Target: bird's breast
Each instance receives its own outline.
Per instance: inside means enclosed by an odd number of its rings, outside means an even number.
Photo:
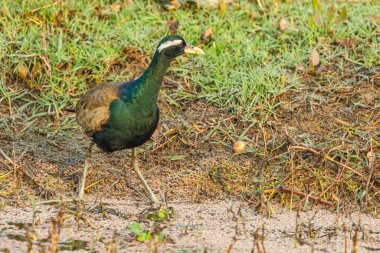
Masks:
[[[102,149],[106,151],[112,151],[140,146],[147,141],[151,137],[157,126],[159,119],[159,111],[157,106],[153,109],[141,107],[130,108],[125,108],[122,110],[116,106],[113,110],[110,111],[110,119],[101,131],[94,133],[93,138],[95,143]]]

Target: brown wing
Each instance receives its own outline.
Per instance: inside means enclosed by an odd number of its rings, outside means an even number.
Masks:
[[[109,107],[112,101],[118,98],[119,92],[119,87],[121,83],[108,83],[101,85],[97,86],[89,90],[80,100],[77,104],[76,109],[76,118],[79,125],[83,128],[86,133],[90,135],[94,132],[101,130],[102,126],[106,123],[110,116],[109,113]]]

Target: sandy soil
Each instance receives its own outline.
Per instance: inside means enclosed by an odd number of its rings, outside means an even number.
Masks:
[[[232,247],[231,252],[259,252],[258,248],[265,247],[265,252],[312,252],[312,248],[317,252],[345,252],[345,242],[349,253],[353,248],[355,230],[358,230],[358,242],[359,252],[371,252],[380,251],[380,219],[367,215],[356,213],[340,215],[323,210],[300,212],[297,219],[297,212],[278,207],[273,207],[274,212],[272,218],[267,218],[259,214],[251,207],[244,203],[230,201],[215,203],[185,203],[175,202],[168,205],[174,208],[174,216],[169,221],[159,224],[163,234],[167,237],[164,241],[158,244],[158,252],[228,252],[228,248]],[[87,211],[82,214],[94,227],[81,222],[79,228],[75,225],[75,220],[66,212],[67,217],[61,230],[59,248],[61,252],[106,252],[110,241],[114,236],[117,252],[153,252],[153,242],[139,243],[127,229],[128,223],[139,222],[146,228],[152,227],[152,222],[148,223],[146,218],[151,209],[148,205],[138,202],[111,199],[102,203],[101,208],[96,200],[88,200],[86,205]],[[8,207],[0,213],[0,252],[27,252],[27,243],[25,239],[25,223],[32,227],[33,217],[32,207],[18,208]],[[37,215],[35,221],[35,230],[37,239],[34,243],[33,250],[39,250],[43,246],[48,247],[49,229],[51,225],[51,218],[57,214],[60,206],[42,205],[37,207]]]

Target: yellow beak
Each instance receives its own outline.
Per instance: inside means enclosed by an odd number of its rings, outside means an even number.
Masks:
[[[204,55],[205,55],[204,51],[201,49],[200,48],[189,45],[187,45],[184,50],[185,53],[189,54]]]

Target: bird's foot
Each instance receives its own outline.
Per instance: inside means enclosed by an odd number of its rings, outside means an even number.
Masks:
[[[153,192],[149,192],[149,198],[152,205],[162,206],[160,205],[162,204],[154,194]]]
[[[142,192],[129,181],[127,180],[126,182],[128,187],[132,188],[139,196],[143,198],[147,201],[151,203],[153,205],[157,206],[161,206],[162,204],[155,195],[149,188],[148,192],[148,196],[146,195]]]
[[[84,191],[80,191],[78,195],[73,198],[76,202],[83,202],[84,198]]]

